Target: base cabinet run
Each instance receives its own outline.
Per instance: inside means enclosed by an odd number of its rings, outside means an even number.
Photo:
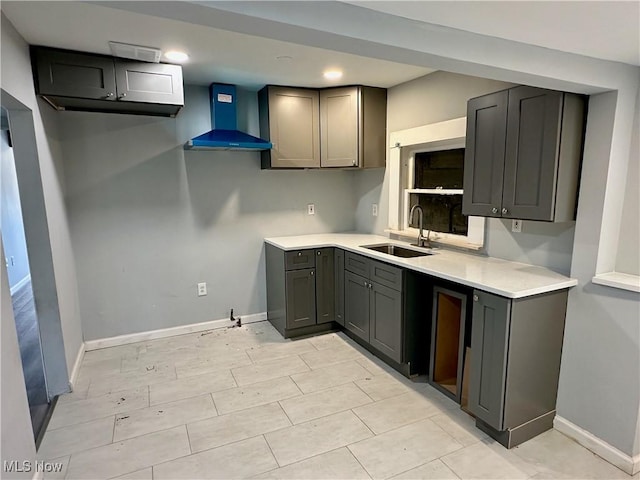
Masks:
[[[329,330],[335,318],[335,265],[333,248],[307,249],[295,251],[284,251],[267,244],[266,249],[267,292],[268,318],[277,330],[286,338]]]
[[[509,299],[474,289],[471,346],[471,361],[469,395],[469,408],[476,417],[477,426],[508,448],[515,446],[552,427],[555,408],[568,292],[564,290],[518,299]]]

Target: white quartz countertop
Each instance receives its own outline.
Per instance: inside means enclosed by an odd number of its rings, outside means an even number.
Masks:
[[[264,238],[266,242],[286,251],[311,248],[336,247],[395,265],[458,283],[509,298],[520,298],[548,292],[570,288],[578,284],[576,280],[542,267],[490,257],[443,249],[433,249],[434,255],[410,258],[401,258],[362,247],[388,243],[421,250],[404,242],[377,235],[341,233]]]

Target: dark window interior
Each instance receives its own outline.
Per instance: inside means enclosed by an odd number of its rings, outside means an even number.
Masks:
[[[415,170],[414,181],[414,188],[427,189],[441,188],[446,189],[463,189],[464,148],[457,149],[417,153],[414,158]]]
[[[461,213],[462,203],[462,195],[417,194],[413,193],[409,196],[411,206],[418,204],[422,207],[424,213],[423,226],[424,230],[431,230],[444,233],[450,233],[460,235],[467,235],[468,231],[468,217]],[[416,212],[414,218],[410,219],[409,226],[414,228],[418,228],[418,214]]]

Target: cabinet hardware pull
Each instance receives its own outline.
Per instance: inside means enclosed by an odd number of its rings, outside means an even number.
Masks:
[[[491,211],[493,212],[491,213],[495,213],[494,214],[498,212],[498,208],[497,207],[493,207]]]
[[[479,296],[474,294],[473,296],[473,300],[476,302],[480,301],[479,300]]]
[[[508,209],[507,208],[503,208],[502,210],[502,214],[505,215],[508,213]]]
[[[372,283],[369,283],[368,288],[370,289],[374,288],[373,287]]]
[[[364,285],[366,288],[368,285],[368,284],[365,280]]]
[[[123,94],[120,94],[119,98],[123,98],[126,97],[126,93],[121,93]]]
[[[321,251],[317,251],[317,255],[320,256],[321,255]]]
[[[314,275],[314,271],[311,271],[310,274],[312,277]]]
[[[108,92],[110,93],[107,93],[106,97],[109,98],[114,96],[114,93],[112,92]]]
[[[297,256],[298,254],[298,256],[302,256],[302,252],[298,252]]]

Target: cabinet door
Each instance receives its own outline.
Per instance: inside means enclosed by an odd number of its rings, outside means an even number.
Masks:
[[[359,151],[361,128],[359,104],[359,87],[327,89],[320,92],[321,167],[350,167],[359,165]]]
[[[368,342],[371,340],[369,334],[370,330],[369,310],[370,306],[369,299],[369,283],[367,279],[361,276],[345,271],[345,328],[349,330],[359,337]]]
[[[118,101],[143,102],[147,103],[184,105],[182,73],[182,68],[176,65],[134,62],[117,59],[115,61],[117,92]]]
[[[473,414],[497,430],[503,430],[506,368],[507,368],[507,346],[509,331],[511,301],[506,298],[475,290],[473,308],[471,347],[471,360],[469,394],[469,408]]]
[[[341,325],[345,325],[344,316],[345,312],[344,301],[345,296],[344,287],[344,251],[340,249],[335,249],[334,253],[335,259],[335,321]]]
[[[564,93],[523,86],[509,90],[506,145],[502,205],[502,217],[552,221],[554,217],[555,193],[558,169],[558,155],[563,97]]]
[[[114,63],[112,58],[87,54],[69,52],[43,48],[38,48],[33,50],[36,60],[37,67],[38,93],[42,95],[60,96],[91,99],[116,100],[116,89]]]
[[[307,168],[320,166],[320,154],[319,103],[319,92],[314,90],[269,87],[268,96],[268,112],[269,138],[273,145],[271,152],[271,168]]]
[[[332,322],[335,318],[335,279],[334,248],[316,249],[316,306],[317,310],[316,319],[318,324]]]
[[[370,289],[370,344],[397,362],[402,362],[402,293],[398,291],[376,283],[372,283]]]
[[[316,291],[315,269],[301,269],[303,270],[286,271],[286,328],[289,329],[308,326],[316,324]]]
[[[508,95],[508,91],[503,91],[473,99],[468,102],[467,111],[467,125],[464,170],[463,186],[464,190],[462,213],[466,215],[489,216],[500,216],[502,197]]]

